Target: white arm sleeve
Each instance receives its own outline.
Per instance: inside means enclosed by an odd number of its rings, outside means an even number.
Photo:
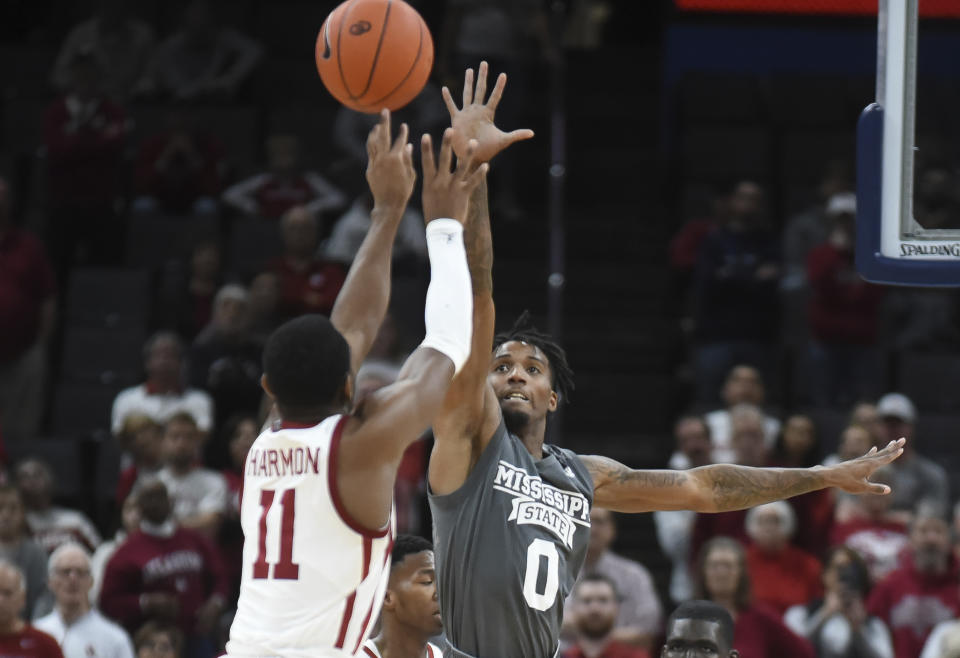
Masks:
[[[472,287],[463,240],[463,227],[457,220],[442,218],[431,221],[426,228],[427,249],[431,266],[431,279],[427,292],[425,306],[425,318],[426,334],[421,346],[432,348],[449,357],[454,363],[456,373],[460,370],[470,353],[472,336],[472,318],[473,310]]]

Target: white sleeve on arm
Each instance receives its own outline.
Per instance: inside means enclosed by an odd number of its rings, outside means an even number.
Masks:
[[[463,227],[457,220],[442,218],[433,220],[427,225],[426,234],[428,253],[431,266],[431,280],[426,294],[425,315],[426,336],[420,346],[434,349],[448,356],[454,364],[458,373],[471,352],[473,303],[471,282],[463,239]]]

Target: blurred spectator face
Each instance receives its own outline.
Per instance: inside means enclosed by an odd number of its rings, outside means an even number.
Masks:
[[[728,376],[722,391],[722,396],[728,408],[743,403],[747,403],[759,406],[763,404],[765,396],[764,386],[759,373],[754,367],[741,365],[733,368]]]
[[[949,528],[946,522],[937,518],[920,518],[915,520],[911,529],[910,540],[914,563],[918,571],[926,573],[940,572],[946,569],[950,548]]]
[[[850,424],[861,425],[869,431],[871,438],[878,447],[883,441],[885,434],[882,421],[874,404],[865,402],[856,404],[851,414]]]
[[[52,567],[49,579],[49,586],[55,598],[57,605],[66,608],[77,608],[86,604],[93,582],[89,560],[79,548],[70,548],[59,554],[57,561]]]
[[[748,528],[748,532],[755,545],[764,552],[774,553],[783,550],[789,539],[787,521],[783,516],[782,511],[775,506],[765,506],[757,508],[752,524]]]
[[[149,351],[146,362],[146,370],[149,379],[155,379],[168,380],[177,379],[181,376],[183,364],[180,345],[173,338],[161,337],[155,340]]]
[[[847,551],[841,550],[835,550],[832,554],[829,562],[824,569],[822,579],[825,591],[835,591],[839,586],[838,577],[840,570],[853,563]]]
[[[765,434],[762,419],[752,417],[733,418],[731,433],[731,445],[737,458],[737,463],[741,465],[759,467],[764,466],[767,461],[767,453],[765,443]]]
[[[619,604],[615,591],[609,583],[602,581],[584,580],[577,585],[575,598],[577,630],[586,637],[593,639],[600,639],[606,637],[613,629],[619,613]]]
[[[693,467],[709,464],[711,460],[712,443],[707,427],[703,421],[696,419],[688,418],[680,421],[675,428],[675,437],[678,451],[686,455]]]
[[[137,497],[133,495],[128,495],[123,504],[121,512],[121,522],[124,530],[128,535],[133,533],[140,527],[141,515],[138,505]]]
[[[282,235],[285,249],[289,255],[301,258],[308,258],[312,256],[316,247],[318,229],[316,220],[309,211],[302,207],[291,208],[282,218]]]
[[[12,625],[19,616],[25,605],[25,586],[18,572],[6,565],[0,565],[0,626],[5,627]]]
[[[188,422],[184,419],[173,419],[165,426],[163,441],[163,452],[165,461],[178,470],[188,470],[197,459],[200,440],[200,434],[195,424]]]
[[[132,432],[130,438],[130,449],[137,463],[144,465],[158,465],[163,458],[163,439],[164,431],[162,426],[154,422],[150,421]]]
[[[239,423],[230,439],[229,448],[230,457],[234,468],[242,472],[247,455],[258,435],[258,428],[256,422],[252,419],[244,419]]]
[[[251,318],[269,318],[275,314],[279,300],[279,279],[275,274],[267,272],[257,275],[251,283],[249,288],[248,307]]]
[[[288,174],[293,172],[297,169],[299,161],[299,143],[296,137],[288,135],[275,135],[268,138],[266,146],[268,166],[274,173],[283,174]]]
[[[0,541],[9,542],[15,541],[23,535],[24,529],[24,510],[22,500],[19,493],[14,490],[0,491]]]
[[[844,430],[841,435],[840,442],[838,449],[838,455],[844,461],[857,458],[867,453],[874,445],[873,437],[869,431],[864,427],[857,425],[852,425]]]
[[[137,648],[137,658],[179,658],[179,654],[176,648],[175,642],[171,634],[163,631],[160,631],[149,634]]]
[[[192,267],[192,273],[194,277],[206,280],[215,279],[219,274],[221,266],[221,255],[219,247],[213,243],[203,243],[194,248],[191,261]]]
[[[895,416],[884,416],[882,420],[884,431],[884,438],[887,442],[896,440],[902,437],[906,437],[909,446],[913,437],[913,425],[905,420]]]
[[[616,535],[616,528],[612,513],[608,510],[600,508],[593,508],[591,511],[591,528],[588,547],[588,552],[594,555],[599,556],[611,547]]]
[[[46,507],[51,501],[53,490],[52,474],[46,464],[34,459],[28,459],[20,464],[16,470],[16,484],[21,493],[25,505],[31,509]]]
[[[219,291],[215,300],[212,320],[215,326],[221,333],[236,334],[243,332],[248,323],[248,299],[246,291],[240,286],[230,284]]]
[[[707,593],[711,599],[734,597],[738,584],[741,577],[741,568],[738,555],[734,550],[723,547],[712,548],[706,557],[704,563],[704,581]]]
[[[144,485],[136,495],[136,499],[141,518],[146,522],[158,525],[166,521],[172,510],[168,493],[165,486],[162,482],[154,480]]]
[[[785,424],[783,431],[783,446],[788,454],[795,457],[803,457],[810,451],[814,444],[815,438],[815,430],[813,422],[809,417],[802,415],[796,415],[790,417]]]
[[[750,181],[743,181],[735,187],[728,201],[728,209],[731,219],[736,220],[748,225],[756,224],[763,218],[765,211],[765,195],[762,187],[757,183]]]

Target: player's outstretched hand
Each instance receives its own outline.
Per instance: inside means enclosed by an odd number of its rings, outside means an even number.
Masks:
[[[454,129],[449,128],[444,132],[438,163],[435,159],[431,137],[425,134],[422,139],[423,196],[422,205],[424,218],[427,223],[438,218],[453,218],[462,224],[466,223],[469,198],[473,191],[485,177],[489,166],[485,163],[477,165],[476,158],[476,140],[469,140],[465,148],[464,157],[458,158],[457,167],[451,172],[453,153],[453,143],[457,137]]]
[[[454,143],[454,149],[458,158],[465,158],[467,142],[472,139],[477,141],[475,156],[477,163],[487,162],[498,153],[517,141],[529,139],[534,136],[533,130],[519,129],[506,133],[497,128],[494,122],[495,111],[501,99],[507,80],[505,72],[500,74],[488,99],[484,102],[487,85],[488,65],[486,61],[480,63],[475,86],[473,69],[466,69],[463,93],[463,108],[458,108],[448,88],[442,87],[442,95],[451,117],[451,124],[456,133]]]
[[[411,195],[416,179],[416,174],[412,160],[412,145],[408,143],[408,127],[405,123],[401,125],[398,136],[391,145],[391,127],[389,110],[384,109],[381,113],[379,121],[370,132],[367,141],[368,164],[366,172],[366,177],[374,199],[374,208],[397,210],[400,213],[387,213],[399,221]]]
[[[880,467],[890,463],[899,457],[903,453],[905,441],[904,437],[895,441],[891,441],[886,447],[879,451],[874,447],[867,453],[859,458],[843,462],[829,467],[829,481],[831,485],[853,494],[890,494],[890,486],[869,481],[869,477]]]

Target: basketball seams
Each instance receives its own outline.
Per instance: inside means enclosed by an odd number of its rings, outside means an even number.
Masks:
[[[388,25],[392,4],[392,0],[388,0],[380,33],[377,46],[371,66],[367,82],[363,91],[358,96],[351,96],[352,99],[358,101],[368,92],[372,83],[381,51],[383,42],[387,32]]]
[[[423,50],[423,33],[424,25],[422,21],[418,25],[418,31],[419,39],[418,50],[416,56],[407,72],[397,85],[385,95],[378,99],[364,104],[366,106],[371,106],[378,105],[384,102],[395,93],[404,86],[407,81],[416,69]]]
[[[337,65],[341,83],[348,96],[352,99],[355,99],[346,80],[343,69],[343,59],[341,51],[342,35],[343,26],[347,22],[347,18],[356,0],[351,0],[343,10],[340,21],[337,28]]]

